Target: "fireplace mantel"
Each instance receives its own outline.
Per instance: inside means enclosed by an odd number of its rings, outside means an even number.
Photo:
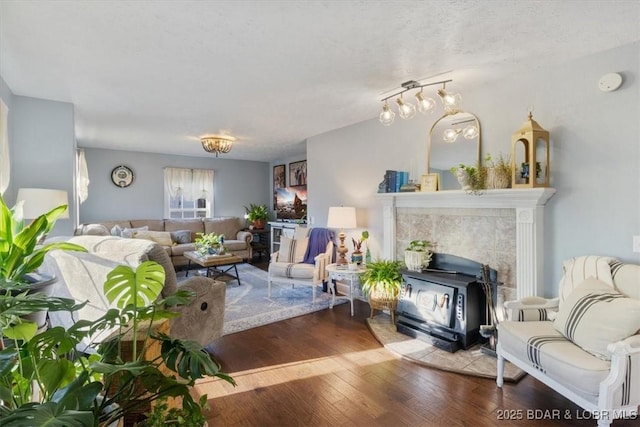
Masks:
[[[511,208],[516,210],[516,285],[518,298],[542,294],[540,279],[543,271],[543,247],[544,207],[548,200],[554,195],[556,190],[552,188],[534,188],[530,189],[510,189],[488,190],[476,195],[460,190],[430,192],[378,193],[383,205],[383,257],[393,259],[396,252],[396,208],[450,208],[473,209]]]

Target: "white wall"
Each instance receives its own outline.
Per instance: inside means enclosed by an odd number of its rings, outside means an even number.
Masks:
[[[214,170],[214,216],[235,216],[242,217],[245,213],[244,206],[252,203],[269,205],[270,182],[269,178],[269,164],[265,162],[245,161],[211,157],[193,157],[89,148],[84,148],[90,177],[89,198],[80,206],[80,223],[122,219],[159,219],[164,217],[163,202],[164,198],[163,167],[201,168]],[[116,187],[111,181],[111,170],[121,164],[127,165],[134,171],[135,177],[134,183],[126,188]]]
[[[638,83],[640,42],[551,67],[535,69],[497,81],[487,81],[475,87],[462,87],[454,82],[446,87],[463,95],[462,107],[478,116],[482,129],[482,153],[510,154],[511,136],[525,121],[529,106],[534,106],[534,119],[550,132],[551,148],[551,183],[558,191],[546,207],[545,225],[545,294],[553,295],[561,274],[562,259],[587,254],[607,254],[627,261],[640,262],[640,255],[632,253],[632,235],[640,233],[640,91]],[[375,193],[386,169],[414,171],[412,178],[425,172],[428,131],[439,115],[425,117],[419,114],[413,120],[404,121],[398,117],[391,127],[383,127],[376,118],[307,139],[309,215],[317,218],[316,225],[326,224],[327,207],[336,205],[355,206],[358,211],[358,225],[372,232],[372,248],[374,257],[380,254],[382,210]],[[620,72],[624,77],[623,86],[615,92],[605,93],[598,90],[598,79],[607,72]],[[360,230],[353,230],[350,235],[359,234]]]

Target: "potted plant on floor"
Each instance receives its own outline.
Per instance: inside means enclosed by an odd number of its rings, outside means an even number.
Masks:
[[[429,265],[432,256],[431,249],[433,245],[429,240],[412,240],[404,251],[404,258],[405,264],[408,270],[420,272]]]
[[[0,195],[0,301],[6,303],[21,294],[26,293],[34,294],[31,298],[31,309],[23,308],[20,316],[24,316],[31,321],[28,328],[43,329],[46,321],[46,307],[36,307],[47,305],[41,302],[34,302],[50,295],[56,277],[41,275],[37,271],[42,264],[46,253],[55,249],[86,251],[84,247],[64,242],[50,243],[38,245],[39,241],[50,232],[59,216],[67,210],[66,204],[59,206],[33,220],[30,224],[25,225],[23,217],[23,201],[19,201],[11,210]],[[2,349],[2,342],[0,342],[0,349]]]
[[[180,291],[164,299],[160,298],[164,282],[164,269],[156,262],[146,261],[134,269],[122,264],[110,272],[104,285],[104,293],[114,308],[95,321],[80,320],[68,329],[56,327],[34,335],[10,315],[12,310],[19,311],[30,302],[27,296],[0,308],[0,320],[3,334],[9,339],[7,348],[0,352],[0,415],[3,427],[39,425],[58,426],[79,426],[110,425],[130,414],[145,412],[154,401],[167,397],[178,397],[182,399],[182,411],[195,419],[202,419],[201,407],[207,397],[196,403],[190,395],[190,389],[197,379],[207,376],[217,376],[235,385],[234,379],[221,372],[219,364],[196,342],[173,339],[163,331],[168,324],[163,322],[176,314],[165,307],[188,303],[191,297],[190,292]],[[50,310],[77,310],[83,305],[67,299],[49,297],[46,301]],[[88,339],[98,332],[113,330],[112,334],[99,345],[90,345],[89,355],[78,350],[83,339]],[[123,350],[125,341],[131,344],[127,351]]]
[[[247,220],[251,222],[253,229],[261,229],[265,228],[266,222],[269,218],[269,212],[267,206],[263,204],[261,205],[254,204],[250,204],[249,207],[245,206],[246,216]]]
[[[368,297],[371,310],[371,316],[372,318],[375,310],[389,310],[392,323],[395,323],[395,312],[400,294],[402,282],[402,275],[400,274],[401,262],[381,259],[366,264],[364,272],[360,274],[360,281],[362,285],[362,290]]]

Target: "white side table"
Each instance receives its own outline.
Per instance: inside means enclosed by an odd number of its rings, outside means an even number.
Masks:
[[[354,314],[353,302],[355,295],[355,288],[359,282],[359,274],[363,273],[366,269],[359,265],[357,270],[350,270],[347,268],[338,268],[337,263],[327,265],[326,269],[329,274],[329,287],[332,294],[332,300],[330,304],[330,308],[333,308],[336,298],[341,298],[349,300],[351,311],[351,316],[355,315]],[[342,282],[348,281],[349,285],[349,294],[347,295],[336,296],[335,290],[332,280],[344,281]]]

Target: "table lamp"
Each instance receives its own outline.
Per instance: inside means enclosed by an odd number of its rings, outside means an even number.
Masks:
[[[337,250],[338,256],[336,263],[338,265],[347,265],[348,263],[345,255],[348,250],[344,244],[345,237],[344,229],[356,228],[356,211],[354,207],[330,207],[328,215],[327,227],[340,229],[339,237],[340,241],[340,245]]]
[[[53,209],[62,205],[68,205],[68,192],[61,190],[33,188],[19,188],[16,201],[24,201],[23,208],[23,218],[31,220],[35,219],[42,215],[47,213]],[[69,219],[69,209],[67,209],[57,218],[62,219]],[[42,243],[47,235],[43,235],[38,243]]]

